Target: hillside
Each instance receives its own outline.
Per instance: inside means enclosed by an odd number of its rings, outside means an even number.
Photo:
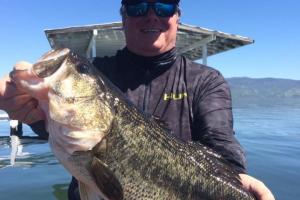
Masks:
[[[258,79],[248,78],[228,78],[227,80],[231,88],[233,103],[236,106],[243,106],[251,104],[256,105],[268,106],[277,105],[300,106],[300,80],[279,79],[273,78],[262,78]]]
[[[228,78],[226,79],[230,85],[234,107],[263,106],[291,106],[295,107],[300,108],[300,80],[281,79],[271,78],[263,78],[257,79],[251,78],[241,77],[239,78]],[[0,110],[0,114],[4,114],[4,111]]]

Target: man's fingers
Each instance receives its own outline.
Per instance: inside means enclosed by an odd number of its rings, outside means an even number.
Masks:
[[[256,184],[250,186],[249,191],[250,189],[250,192],[254,193],[256,197],[260,200],[275,200],[274,196],[273,195],[269,189],[268,189],[264,183],[258,180],[255,180]]]
[[[16,83],[11,80],[8,76],[7,76],[0,80],[0,91],[2,91],[2,94],[0,94],[1,98],[0,99],[0,109],[2,109],[6,111],[11,119],[15,119],[21,121],[21,122],[29,124],[39,120],[44,119],[44,115],[42,111],[36,107],[38,107],[38,101],[31,96],[31,95],[26,93],[18,87]]]
[[[32,101],[33,104],[34,102],[35,108],[38,104],[37,100],[34,99],[30,96],[26,94],[22,94],[10,98],[6,98],[4,102],[3,100],[1,103],[1,107],[4,107],[7,112],[13,112],[22,109],[25,105],[31,101]]]
[[[26,70],[31,68],[32,66],[32,64],[26,61],[19,61],[19,62],[15,64],[14,69],[15,70]]]
[[[275,200],[275,198],[272,193],[266,186],[264,183],[257,179],[256,179],[253,177],[246,174],[240,174],[240,176],[242,183],[245,188],[246,189],[255,195],[258,200]]]
[[[21,61],[15,65],[14,69],[10,74],[10,79],[15,83],[17,88],[21,91],[23,91],[35,98],[40,100],[42,99],[46,99],[47,97],[46,95],[48,91],[48,87],[47,84],[45,84],[43,79],[38,77],[31,69],[33,65],[29,63],[24,61]]]
[[[18,85],[20,85],[21,82],[25,80],[27,81],[32,79],[36,77],[35,76],[30,70],[32,66],[32,64],[25,61],[21,61],[17,63],[16,63],[14,67],[13,71],[11,71],[9,75],[12,80]]]
[[[23,106],[23,107],[17,110],[10,112],[8,112],[10,119],[15,119],[27,124],[28,124],[44,119],[44,115],[42,111],[38,108],[37,107],[37,101],[33,99],[29,101]]]
[[[12,110],[8,112],[8,114],[10,118],[11,119],[18,120],[24,122],[23,120],[29,111],[35,108],[35,103],[32,101],[28,101],[24,106],[19,109]]]
[[[15,83],[10,79],[8,75],[7,75],[2,79],[0,81],[0,91],[2,99],[6,99],[17,95],[24,94],[24,92],[17,89],[17,87]]]

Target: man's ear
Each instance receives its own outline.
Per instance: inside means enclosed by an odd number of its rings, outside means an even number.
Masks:
[[[122,16],[122,28],[124,31],[124,27],[127,20],[127,16]]]
[[[179,24],[180,22],[180,15],[177,14],[177,19],[176,23]]]

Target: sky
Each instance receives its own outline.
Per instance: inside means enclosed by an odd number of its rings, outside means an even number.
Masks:
[[[197,0],[181,0],[180,4],[182,11],[181,22],[187,24],[206,28],[219,31],[248,37],[256,41],[255,43],[208,57],[208,65],[218,69],[226,78],[233,77],[241,77],[262,78],[266,77],[281,78],[300,80],[300,11],[300,0],[253,0],[249,1],[235,0],[211,0],[207,1]],[[101,0],[53,0],[49,1],[37,0],[0,0],[0,78],[9,72],[17,61],[24,60],[31,62],[35,62],[41,55],[50,49],[50,46],[44,32],[45,29],[51,29],[75,26],[106,23],[120,21],[121,18],[119,14],[120,0],[111,0],[107,1]]]

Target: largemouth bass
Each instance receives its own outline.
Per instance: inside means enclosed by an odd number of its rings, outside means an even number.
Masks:
[[[185,143],[170,135],[168,130],[158,120],[142,112],[136,107],[100,72],[86,59],[78,56],[67,49],[51,50],[43,56],[30,69],[26,69],[28,73],[34,73],[37,77],[33,80],[21,80],[21,85],[34,93],[47,117],[47,129],[50,133],[49,142],[55,155],[62,164],[79,182],[81,199],[93,199],[102,198],[108,200],[223,200],[252,200],[256,198],[243,188],[237,173],[220,155],[199,143]],[[64,151],[62,147],[54,138],[56,134],[63,134],[67,136],[74,136],[78,135],[82,137],[99,136],[99,140],[90,145],[90,150],[72,153]],[[12,77],[25,72],[21,70],[14,70]]]

